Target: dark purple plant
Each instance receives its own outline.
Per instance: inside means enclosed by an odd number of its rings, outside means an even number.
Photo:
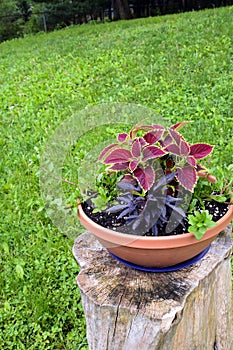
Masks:
[[[118,184],[118,188],[123,192],[120,196],[115,199],[120,203],[111,207],[107,210],[110,213],[115,213],[120,211],[121,212],[118,217],[119,219],[121,218],[125,218],[126,224],[129,224],[132,220],[133,218],[137,218],[144,207],[146,203],[146,197],[142,195],[140,186],[132,184],[132,183],[126,181],[122,181]]]
[[[174,178],[176,174],[172,173],[161,177],[152,187],[145,196],[142,196],[141,189],[138,185],[135,185],[126,181],[121,181],[118,185],[119,188],[125,192],[117,198],[120,203],[108,209],[108,212],[113,213],[120,212],[118,218],[124,218],[127,226],[128,224],[131,231],[132,229],[135,234],[139,234],[148,232],[151,230],[152,235],[158,235],[160,229],[167,223],[172,212],[175,213],[174,219],[181,224],[185,214],[181,207],[177,206],[176,203],[181,201],[181,199],[171,196],[167,194],[167,186]]]

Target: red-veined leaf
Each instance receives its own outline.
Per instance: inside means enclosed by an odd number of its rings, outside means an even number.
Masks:
[[[172,144],[173,140],[171,136],[168,134],[167,134],[165,138],[163,139],[165,140],[160,140],[159,143],[160,143],[162,147],[166,147],[171,144]]]
[[[202,143],[197,143],[199,144],[194,144],[190,146],[190,156],[191,154],[194,158],[199,159],[205,158],[207,156],[211,153],[214,147],[208,144]]]
[[[189,164],[194,167],[196,167],[197,163],[196,165],[196,161],[194,157],[192,156],[188,156],[186,159]]]
[[[129,163],[127,162],[123,163],[118,163],[114,164],[108,168],[110,169],[108,170],[115,170],[113,171],[122,170],[127,170],[129,167]]]
[[[121,179],[119,183],[124,182],[128,182],[134,185],[136,184],[136,179],[130,174],[125,174],[123,178]]]
[[[144,162],[150,159],[158,158],[163,156],[167,153],[165,151],[156,146],[150,145],[151,146],[147,146],[142,150],[143,156],[142,161]]]
[[[117,136],[118,141],[122,143],[126,141],[126,139],[130,136],[126,133],[122,133],[118,134],[118,138]]]
[[[139,163],[139,161],[134,160],[136,161],[131,161],[129,164],[129,169],[133,172],[137,167]]]
[[[185,141],[183,136],[175,130],[174,130],[170,128],[168,130],[171,136],[177,145],[180,146],[181,140],[184,140]]]
[[[154,131],[159,130],[163,130],[164,132],[165,129],[162,125],[158,124],[152,124],[153,130],[156,130]]]
[[[118,163],[124,163],[129,161],[132,157],[132,155],[130,151],[126,149],[122,148],[117,148],[110,152],[106,158],[105,158],[104,162],[105,164]]]
[[[157,129],[159,130],[151,131],[149,132],[144,135],[144,140],[145,138],[146,142],[152,145],[153,144],[160,140],[163,134],[164,130],[162,129]]]
[[[145,167],[146,168],[139,167],[133,172],[134,176],[138,181],[140,185],[144,190],[144,191],[148,191],[150,189],[154,182],[155,178],[155,174],[153,168],[149,166]]]
[[[196,170],[192,167],[188,165],[181,168],[177,168],[177,178],[179,182],[183,187],[192,192],[193,192],[195,185],[197,181],[197,175]]]
[[[190,152],[190,148],[188,143],[183,139],[181,139],[180,143],[180,147],[181,155],[184,156],[188,156]]]
[[[168,145],[166,148],[165,146],[165,151],[166,151],[173,154],[178,155],[182,155],[179,153],[181,153],[179,148],[178,146],[174,144],[172,144]]]
[[[116,144],[112,144],[103,149],[102,153],[101,151],[99,158],[97,159],[100,160],[106,155],[107,155],[108,152],[112,149],[118,147],[116,146],[120,146],[119,145],[115,143]]]
[[[141,152],[141,144],[138,138],[137,138],[133,141],[132,146],[132,147],[131,151],[133,156],[137,158],[138,157],[140,156]]]
[[[147,143],[144,139],[143,137],[140,137],[138,138],[141,145],[141,147],[145,147],[147,144]]]

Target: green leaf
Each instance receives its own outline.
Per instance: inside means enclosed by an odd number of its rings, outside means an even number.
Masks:
[[[4,310],[6,311],[10,311],[11,310],[11,306],[9,302],[7,301],[5,301],[4,304]]]
[[[193,233],[196,231],[196,227],[194,226],[189,226],[188,231],[188,232]]]
[[[203,233],[199,231],[197,232],[195,232],[194,235],[197,240],[201,240],[204,235],[205,232]]]
[[[188,231],[194,233],[195,237],[199,240],[203,237],[208,227],[209,228],[213,227],[217,224],[216,223],[212,221],[212,216],[207,210],[203,210],[202,212],[195,211],[194,214],[195,215],[189,215],[188,218],[189,226],[190,224]]]
[[[195,221],[196,223],[195,218],[193,215],[188,215],[188,218],[189,224],[194,225],[195,225]]]
[[[217,225],[216,222],[210,222],[205,225],[209,228],[212,228],[216,226]]]
[[[211,198],[219,202],[223,203],[227,201],[227,197],[225,196],[215,195],[217,196],[212,195]]]
[[[3,242],[2,245],[4,251],[6,255],[9,255],[9,247],[7,243],[8,242]]]
[[[16,273],[19,278],[22,279],[24,278],[24,271],[22,266],[18,264],[17,264],[15,268]]]

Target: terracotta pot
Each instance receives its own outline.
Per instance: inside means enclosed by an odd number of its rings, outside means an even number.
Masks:
[[[83,211],[81,204],[78,204],[78,217],[83,226],[90,232],[96,236],[100,243],[112,253],[118,257],[134,264],[147,267],[156,267],[160,268],[175,265],[181,263],[194,257],[207,248],[217,235],[220,232],[230,223],[233,217],[233,205],[231,205],[227,213],[218,221],[216,226],[207,230],[204,236],[201,240],[197,240],[192,233],[181,234],[173,236],[148,237],[122,233],[102,227],[91,220]]]

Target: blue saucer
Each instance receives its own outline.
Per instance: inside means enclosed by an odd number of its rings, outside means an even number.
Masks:
[[[114,258],[120,262],[127,266],[141,271],[148,272],[155,272],[159,273],[176,271],[189,266],[197,262],[204,257],[209,250],[210,248],[210,246],[207,247],[207,248],[200,253],[194,257],[179,264],[173,266],[160,268],[146,267],[134,264],[120,258],[115,255],[109,251],[109,254]]]

